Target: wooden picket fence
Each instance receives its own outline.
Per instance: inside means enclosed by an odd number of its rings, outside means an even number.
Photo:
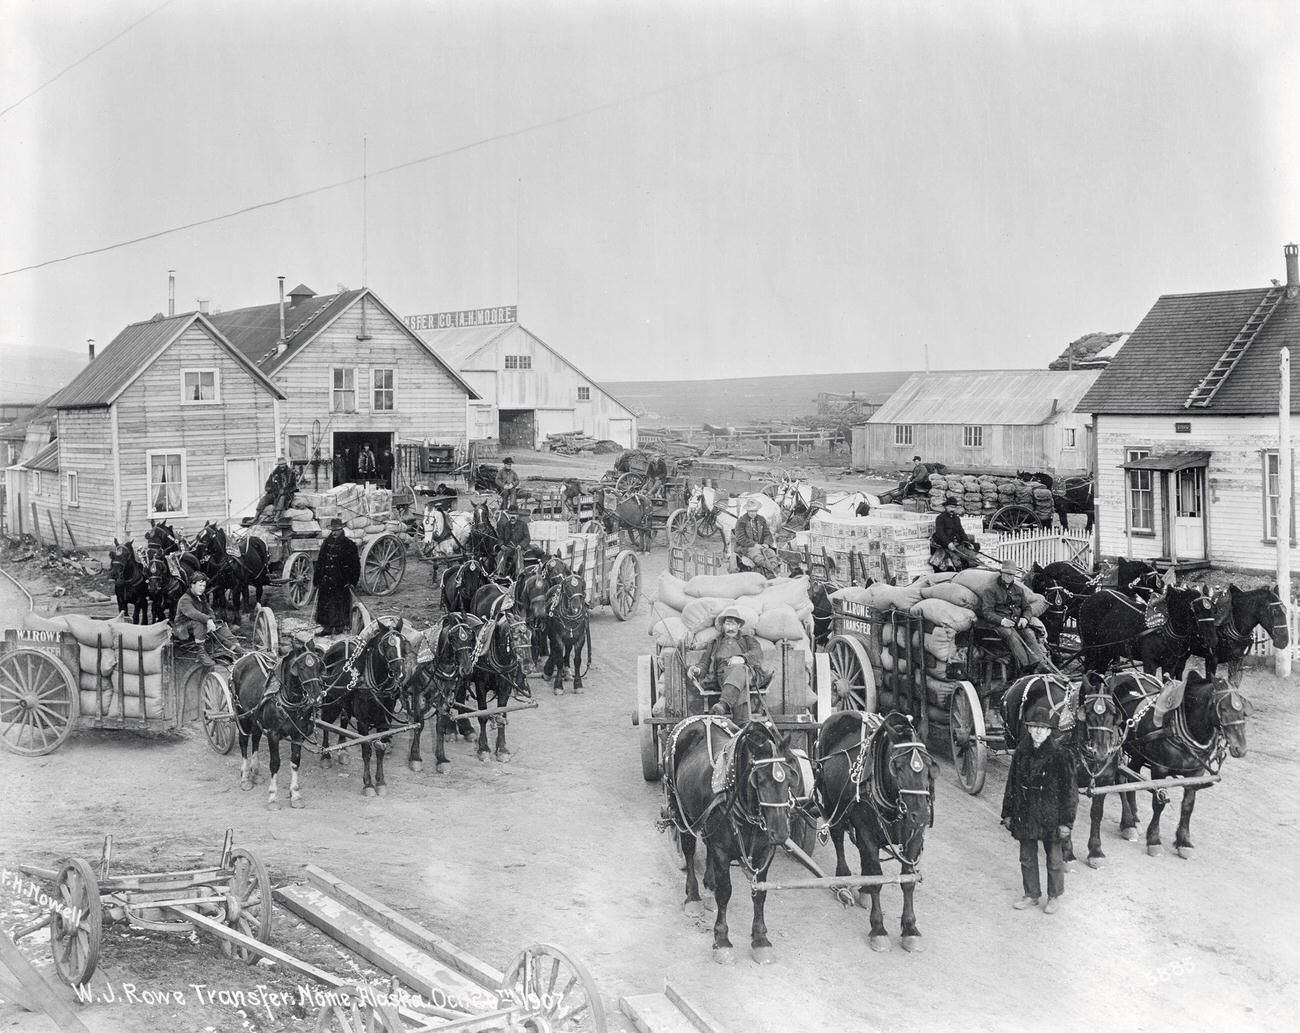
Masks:
[[[1073,562],[1085,569],[1091,569],[1093,561],[1093,546],[1091,533],[1080,529],[1068,529],[1046,530],[1035,529],[1023,531],[999,533],[996,545],[985,545],[984,554],[1000,561],[1010,560],[1027,572],[1035,562],[1040,566],[1062,561]]]

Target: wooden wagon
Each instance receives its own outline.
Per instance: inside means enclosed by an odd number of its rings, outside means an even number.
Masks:
[[[282,587],[286,601],[295,609],[304,609],[310,606],[315,596],[314,571],[317,554],[324,540],[324,535],[296,536],[286,528],[276,527],[274,535],[262,539],[267,543],[270,563],[280,569],[280,575],[271,583]],[[361,566],[360,587],[367,594],[380,596],[392,594],[400,585],[405,574],[407,545],[403,535],[393,530],[366,536],[364,542],[358,542]]]
[[[553,555],[559,554],[572,571],[581,571],[586,585],[586,598],[589,606],[606,605],[620,622],[628,620],[635,611],[641,592],[641,563],[633,551],[621,547],[619,533],[598,530],[573,535],[561,542],[539,541],[538,546]]]

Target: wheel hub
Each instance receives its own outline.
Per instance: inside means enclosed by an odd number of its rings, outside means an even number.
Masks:
[[[21,696],[20,704],[24,710],[31,711],[37,709],[38,703],[38,698],[35,693],[29,690]]]

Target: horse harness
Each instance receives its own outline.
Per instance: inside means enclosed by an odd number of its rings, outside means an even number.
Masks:
[[[1185,711],[1185,702],[1174,709],[1172,718],[1168,723],[1157,726],[1135,741],[1139,745],[1164,740],[1168,741],[1211,775],[1217,774],[1228,753],[1226,728],[1245,724],[1244,708],[1237,699],[1233,700],[1233,710],[1242,714],[1242,718],[1224,722],[1217,711],[1217,699],[1223,695],[1238,696],[1235,689],[1216,690],[1211,695],[1216,722],[1209,739],[1203,742],[1196,739],[1188,726]],[[1121,741],[1126,740],[1136,729],[1144,717],[1155,705],[1160,693],[1146,694],[1131,718],[1126,720]]]

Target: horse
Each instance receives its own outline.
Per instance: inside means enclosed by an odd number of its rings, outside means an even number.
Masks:
[[[515,582],[515,602],[527,621],[532,635],[532,659],[535,664],[550,653],[550,644],[548,638],[548,594],[569,572],[567,564],[558,556],[547,556],[544,561],[525,567],[523,575]]]
[[[472,612],[484,622],[475,649],[475,664],[473,680],[478,710],[488,709],[488,693],[495,693],[497,707],[505,707],[512,693],[524,697],[530,696],[523,665],[531,656],[531,634],[526,621],[513,605],[513,590],[496,584],[486,584],[475,596]],[[506,742],[507,714],[500,713],[489,716],[478,716],[480,731],[477,744],[477,758],[483,763],[493,754],[498,762],[509,762],[511,755]],[[497,728],[494,755],[489,749],[486,730],[489,719]],[[463,684],[457,702],[462,702],[467,690]]]
[[[261,737],[265,734],[268,742],[270,780],[267,803],[269,808],[278,809],[278,774],[280,767],[280,741],[288,739],[291,745],[290,807],[303,808],[298,779],[303,743],[314,731],[314,715],[321,698],[323,666],[320,656],[309,646],[297,643],[286,656],[277,659],[267,654],[251,653],[240,658],[231,669],[231,690],[237,722],[242,761],[240,783],[241,789],[251,791],[257,779],[258,754]],[[274,692],[267,693],[268,680],[273,669],[277,670],[278,685]]]
[[[375,731],[386,732],[392,727],[395,709],[409,677],[409,663],[413,659],[404,635],[402,618],[383,617],[373,621],[355,638],[342,639],[329,646],[324,657],[327,687],[322,705],[322,720],[346,729],[350,720],[355,722],[358,735],[364,737]],[[383,760],[392,739],[387,736],[378,740],[368,740],[361,743],[363,763],[363,795],[381,795],[385,784]],[[329,766],[329,754],[323,750],[329,745],[329,732],[327,728],[323,731],[322,764]],[[376,757],[373,781],[370,768],[372,750]]]
[[[697,836],[704,840],[706,854],[705,885],[711,882],[716,904],[712,957],[720,964],[734,963],[734,952],[728,935],[727,910],[732,890],[730,867],[736,860],[756,880],[765,880],[777,847],[790,840],[795,787],[799,782],[799,768],[788,742],[770,723],[756,718],[737,730],[728,720],[701,714],[676,724],[667,747],[665,786],[669,819],[678,830],[685,863],[686,879],[684,912],[695,919],[704,915],[694,863]],[[764,917],[766,891],[752,892],[751,954],[756,962],[764,965],[775,960]],[[714,791],[714,764],[722,766],[721,789]]]
[[[1162,576],[1153,563],[1140,560],[1131,560],[1120,557],[1117,562],[1117,587],[1120,592],[1134,599],[1145,601],[1158,592]]]
[[[148,601],[146,572],[135,552],[132,540],[122,543],[115,538],[114,547],[110,552],[110,573],[119,610],[122,615],[127,615],[130,607],[134,606],[133,623],[142,624],[142,616],[147,619]]]
[[[470,556],[485,562],[491,559],[499,541],[493,522],[491,511],[486,501],[478,501],[471,506],[471,522],[466,550]]]
[[[1123,745],[1131,770],[1138,773],[1146,767],[1152,779],[1218,774],[1226,755],[1241,759],[1247,752],[1245,724],[1254,707],[1236,688],[1220,678],[1203,676],[1190,669],[1182,681],[1161,687],[1154,679],[1138,674],[1124,674],[1111,683],[1128,731]],[[1179,822],[1175,836],[1175,851],[1186,860],[1191,849],[1190,824],[1199,787],[1184,787]],[[1161,854],[1160,820],[1168,797],[1165,790],[1153,790],[1152,816],[1146,835],[1148,856]],[[1122,793],[1121,835],[1131,839],[1136,825],[1135,792]]]
[[[262,605],[263,589],[270,584],[271,572],[269,555],[266,543],[259,537],[250,535],[238,540],[236,547],[232,553],[225,530],[208,521],[197,533],[195,541],[196,551],[201,557],[206,550],[212,589],[219,599],[222,588],[229,591],[234,625],[241,624],[241,609],[248,604],[247,592],[249,587],[254,588],[256,605]]]
[[[914,874],[924,847],[925,830],[933,825],[935,789],[938,765],[918,737],[909,718],[894,711],[883,718],[855,711],[834,712],[823,724],[816,742],[815,783],[819,808],[826,821],[836,852],[836,876],[852,874],[844,853],[844,836],[847,829],[858,848],[862,875],[881,876],[880,854],[882,849],[901,864],[903,874]],[[858,905],[870,908],[870,947],[877,952],[891,949],[880,903],[880,885],[858,888]],[[901,923],[901,944],[909,953],[923,950],[913,904],[914,882],[902,884],[904,901]]]
[[[1101,574],[1095,570],[1091,575],[1071,561],[1057,561],[1042,567],[1035,561],[1030,568],[1029,587],[1035,592],[1045,597],[1049,606],[1041,618],[1047,633],[1049,643],[1059,648],[1061,634],[1067,621],[1072,618],[1077,621],[1079,604],[1083,598],[1095,594],[1100,584]]]
[[[1053,498],[1054,508],[1062,528],[1068,526],[1068,515],[1073,514],[1082,514],[1086,516],[1085,529],[1090,532],[1093,528],[1094,520],[1094,479],[1091,474],[1064,477],[1053,486]]]
[[[1286,611],[1275,586],[1243,591],[1231,583],[1227,591],[1220,596],[1215,607],[1217,646],[1214,650],[1193,650],[1205,659],[1207,675],[1214,676],[1220,663],[1227,663],[1229,682],[1239,688],[1242,676],[1242,661],[1252,645],[1254,628],[1259,627],[1267,631],[1275,648],[1281,650],[1289,646],[1289,630]]]
[[[166,557],[162,552],[152,549],[145,565],[146,573],[146,591],[154,621],[170,620],[175,621],[178,601],[188,589],[188,581],[173,574]],[[197,565],[190,573],[197,569]]]
[[[445,612],[471,612],[474,596],[489,580],[481,559],[471,558],[454,567],[448,567],[443,571],[440,586],[440,593],[442,605]]]
[[[586,597],[586,583],[581,571],[565,576],[549,590],[546,601],[548,656],[543,672],[545,678],[554,674],[554,695],[564,694],[564,674],[572,662],[573,680],[573,691],[576,695],[583,690],[583,651],[585,646],[589,668],[591,653],[590,615]]]
[[[435,732],[435,760],[437,773],[445,773],[450,764],[445,751],[444,733],[451,722],[455,702],[472,674],[475,661],[474,653],[481,622],[470,614],[452,613],[424,632],[414,671],[407,683],[406,707],[415,726],[411,740],[408,765],[412,771],[420,771],[423,765],[420,744],[426,717],[432,714]]]
[[[151,520],[149,529],[143,534],[147,549],[160,551],[164,556],[174,552],[191,552],[183,536],[178,534],[169,522],[158,520]]]
[[[1106,589],[1085,598],[1079,603],[1078,622],[1085,669],[1101,674],[1124,658],[1139,660],[1149,675],[1159,667],[1178,678],[1195,645],[1208,649],[1217,648],[1213,598],[1202,589],[1171,586],[1164,594],[1143,606],[1114,589]]]

